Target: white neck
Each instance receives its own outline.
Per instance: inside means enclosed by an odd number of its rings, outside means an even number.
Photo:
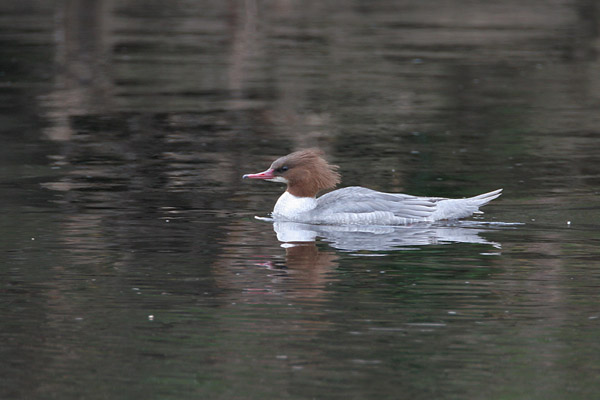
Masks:
[[[286,191],[280,197],[275,205],[273,212],[273,218],[281,218],[287,220],[294,220],[303,214],[312,210],[316,207],[317,203],[316,198],[310,197],[298,197],[293,195]]]

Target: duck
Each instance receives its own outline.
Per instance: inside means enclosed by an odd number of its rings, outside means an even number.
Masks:
[[[277,159],[263,172],[242,175],[244,179],[250,179],[281,183],[287,186],[285,192],[278,198],[270,217],[275,221],[283,221],[322,225],[389,225],[393,226],[461,219],[483,213],[478,209],[500,196],[503,189],[499,189],[472,197],[458,199],[417,196],[407,194],[382,192],[359,186],[352,186],[330,191],[318,197],[319,193],[336,187],[341,181],[339,166],[330,164],[325,160],[323,150],[312,148],[297,151]]]

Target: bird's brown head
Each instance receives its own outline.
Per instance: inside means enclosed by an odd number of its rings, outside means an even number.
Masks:
[[[286,183],[288,192],[294,196],[303,197],[315,197],[318,192],[335,187],[340,181],[340,174],[337,172],[338,166],[329,164],[323,157],[323,152],[317,149],[307,149],[295,152],[275,160],[267,170],[261,173],[244,175],[244,178],[260,179],[277,182]]]

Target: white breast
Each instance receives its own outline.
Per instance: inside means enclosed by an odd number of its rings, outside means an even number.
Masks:
[[[317,206],[317,201],[315,198],[307,197],[298,197],[293,195],[286,191],[280,197],[275,205],[273,212],[273,218],[280,218],[293,221],[302,221],[303,214],[311,211]]]

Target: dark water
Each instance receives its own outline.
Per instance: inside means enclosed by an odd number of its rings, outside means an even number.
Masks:
[[[7,399],[311,399],[591,399],[600,391],[600,58],[600,9],[595,1],[287,1],[8,1],[0,3],[0,398]],[[368,232],[319,231],[317,241],[294,247],[283,247],[270,223],[252,218],[267,215],[282,189],[276,184],[240,181],[241,174],[265,169],[274,157],[308,146],[320,146],[341,169],[344,184],[423,195],[464,197],[503,187],[506,194],[486,207],[484,217],[448,226]]]

